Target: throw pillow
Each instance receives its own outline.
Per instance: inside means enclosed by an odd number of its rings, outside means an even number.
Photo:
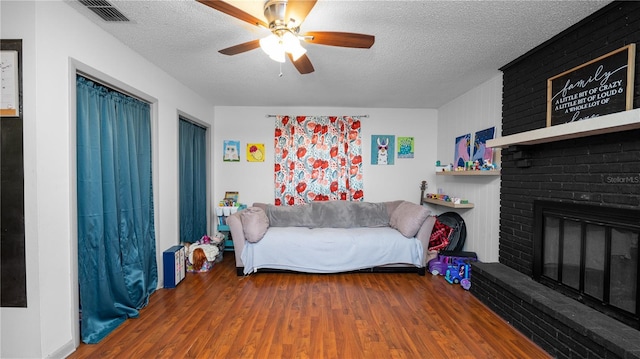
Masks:
[[[264,236],[269,226],[269,221],[264,210],[258,207],[250,207],[240,212],[244,236],[247,241],[254,243],[260,241]]]
[[[396,229],[407,238],[415,237],[415,236],[423,223],[430,214],[430,210],[423,206],[406,201],[403,201],[392,213],[390,219],[390,226]]]

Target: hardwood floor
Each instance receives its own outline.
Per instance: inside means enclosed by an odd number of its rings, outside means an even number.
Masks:
[[[139,318],[128,320],[98,344],[82,344],[69,358],[356,358],[550,358],[547,354],[496,315],[460,286],[448,284],[443,277],[425,276],[409,273],[370,273],[323,275],[291,273],[259,273],[244,277],[236,276],[233,252],[225,252],[224,260],[207,273],[190,274],[174,289],[159,289],[151,296],[149,305],[141,310]]]

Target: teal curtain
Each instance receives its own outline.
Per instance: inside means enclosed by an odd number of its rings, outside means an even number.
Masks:
[[[180,191],[180,242],[195,242],[207,233],[206,192],[206,129],[180,118],[179,125],[179,145],[180,167],[179,171]]]
[[[151,121],[149,104],[130,97],[78,76],[76,85],[77,95],[77,194],[78,220],[78,269],[81,311],[81,336],[84,343],[97,343],[128,318],[139,316],[139,310],[147,305],[150,295],[157,287],[157,276],[151,158]]]

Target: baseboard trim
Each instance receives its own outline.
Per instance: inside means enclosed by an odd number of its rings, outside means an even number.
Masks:
[[[76,348],[72,340],[68,342],[61,347],[57,350],[50,354],[45,357],[48,359],[63,359],[67,357],[74,352],[75,352]]]

